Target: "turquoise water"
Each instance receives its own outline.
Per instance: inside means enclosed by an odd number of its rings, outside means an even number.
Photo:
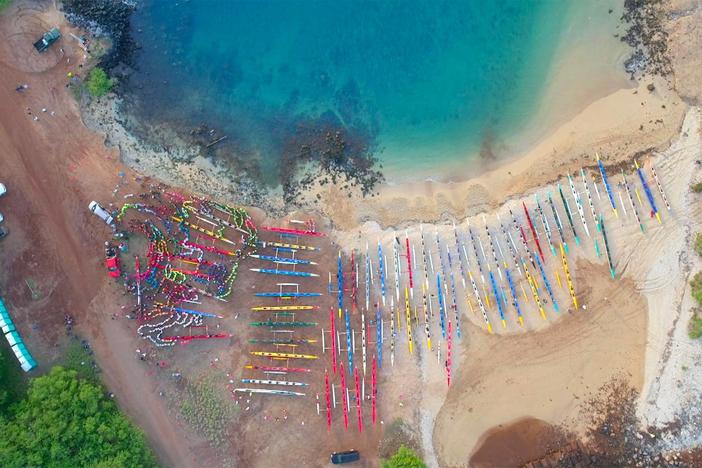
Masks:
[[[132,24],[141,47],[137,57],[137,72],[131,79],[145,117],[188,125],[203,122],[220,127],[230,136],[228,147],[272,185],[279,179],[281,156],[294,145],[301,129],[327,124],[344,128],[375,151],[389,175],[418,171],[429,178],[438,165],[475,155],[486,142],[499,141],[527,124],[529,114],[538,103],[553,57],[577,0],[465,0],[461,1],[395,0],[373,1],[325,0],[255,1],[251,0],[187,1],[146,0],[140,3]]]

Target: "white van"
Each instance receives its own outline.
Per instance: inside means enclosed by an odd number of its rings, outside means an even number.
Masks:
[[[96,215],[104,221],[107,225],[113,226],[114,220],[110,213],[103,208],[95,201],[91,201],[89,205],[89,209]]]

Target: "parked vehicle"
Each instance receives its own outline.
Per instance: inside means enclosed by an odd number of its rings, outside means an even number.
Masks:
[[[360,453],[356,450],[346,450],[348,451],[336,452],[332,453],[330,458],[332,464],[343,464],[352,462],[360,460]]]
[[[0,213],[0,222],[1,224],[4,220],[4,217],[2,213]]]
[[[118,254],[115,248],[111,246],[107,241],[105,244],[105,265],[107,269],[109,276],[115,278],[119,278],[121,274],[120,264]]]
[[[0,183],[0,196],[3,196],[7,191],[6,186],[2,183]]]
[[[0,239],[3,239],[8,234],[8,230],[5,228],[0,227]]]
[[[99,205],[96,201],[91,201],[89,205],[89,209],[96,215],[102,219],[108,225],[112,226],[114,222],[112,215],[106,210]]]
[[[54,42],[58,40],[61,36],[60,32],[58,28],[54,27],[43,35],[39,40],[34,43],[34,46],[38,52],[43,52],[49,48]]]

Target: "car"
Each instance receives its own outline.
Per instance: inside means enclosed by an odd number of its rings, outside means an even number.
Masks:
[[[8,232],[9,231],[5,228],[0,227],[0,239],[2,239],[7,236]]]
[[[336,452],[332,453],[330,458],[332,464],[343,464],[353,462],[360,460],[360,453],[356,450],[346,450],[348,451]]]
[[[104,221],[108,225],[112,226],[114,222],[112,215],[106,210],[99,205],[96,201],[91,201],[89,205],[90,212],[92,212]]]
[[[119,258],[117,252],[113,247],[106,243],[105,256],[105,265],[107,269],[109,276],[113,278],[119,278],[121,275],[120,263]]]
[[[2,213],[0,213],[0,222],[1,224],[4,220],[4,217]]]
[[[7,191],[6,186],[2,183],[0,183],[0,196],[3,196]]]

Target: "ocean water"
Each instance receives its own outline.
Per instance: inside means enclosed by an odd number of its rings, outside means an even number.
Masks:
[[[187,127],[203,122],[221,128],[229,137],[226,144],[237,157],[235,167],[245,167],[273,186],[280,180],[283,154],[294,146],[300,130],[326,124],[341,127],[369,146],[382,164],[388,177],[428,178],[445,176],[440,167],[452,167],[452,176],[469,176],[460,173],[462,164],[487,155],[485,150],[526,127],[542,95],[563,34],[579,27],[573,19],[587,8],[606,12],[607,2],[570,0],[373,0],[143,0],[134,15],[133,26],[140,49],[136,57],[137,73],[132,76],[130,85],[139,99],[139,112],[147,119],[169,121]]]

